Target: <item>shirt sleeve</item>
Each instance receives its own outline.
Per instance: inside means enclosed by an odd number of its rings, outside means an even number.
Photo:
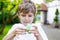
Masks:
[[[37,23],[36,25],[38,28],[38,30],[43,39],[44,40],[48,40],[48,39],[45,32],[44,31],[40,23]]]
[[[8,35],[13,32],[16,28],[17,24],[14,24],[10,30],[8,31],[7,35]]]

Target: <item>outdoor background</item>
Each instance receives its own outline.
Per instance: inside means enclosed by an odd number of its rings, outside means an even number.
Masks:
[[[20,23],[20,22],[17,16],[17,8],[18,8],[18,4],[20,4],[22,2],[22,0],[0,0],[0,40],[2,40],[3,37],[5,36],[14,23],[15,24],[15,23]],[[60,13],[59,13],[60,11],[59,12],[58,11],[56,12],[56,10],[58,10],[58,8],[55,8],[55,11],[51,11],[51,9],[49,9],[53,7],[54,8],[54,6],[52,6],[48,3],[53,2],[54,0],[41,0],[39,1],[39,0],[36,0],[36,1],[32,0],[34,2],[37,9],[37,14],[34,20],[33,23],[35,23],[36,21],[42,22],[42,20],[44,20],[44,19],[42,19],[44,17],[41,15],[41,11],[45,13],[49,13],[49,14],[47,14],[47,16],[48,17],[47,20],[49,21],[46,24],[51,24],[55,22],[58,22],[58,20],[60,20]],[[40,10],[40,8],[43,8],[41,6],[42,3],[46,3],[47,6],[47,10]],[[55,18],[55,14],[58,13],[57,15],[59,15],[59,17]],[[48,10],[48,12],[44,12],[44,11],[47,11]],[[55,1],[57,1],[55,0]],[[59,7],[60,8],[60,6]],[[51,14],[51,13],[53,13]],[[52,14],[54,14],[52,15]],[[46,17],[46,15],[45,16]],[[57,7],[57,6],[56,6]],[[60,9],[59,9],[60,10]],[[54,16],[53,15],[54,15]],[[57,21],[56,21],[57,20]],[[59,22],[60,22],[60,21]],[[43,24],[44,24],[44,23]]]

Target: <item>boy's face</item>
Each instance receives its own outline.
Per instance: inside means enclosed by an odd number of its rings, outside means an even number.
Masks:
[[[22,13],[19,13],[18,16],[22,24],[27,25],[29,22],[29,24],[33,22],[34,16],[34,14],[30,12],[26,14]]]

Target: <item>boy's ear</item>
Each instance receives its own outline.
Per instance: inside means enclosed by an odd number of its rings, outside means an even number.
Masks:
[[[19,12],[17,15],[19,19],[20,17]]]
[[[17,12],[18,16],[20,16],[19,12],[18,14]]]
[[[19,16],[18,14],[18,18],[21,18]]]

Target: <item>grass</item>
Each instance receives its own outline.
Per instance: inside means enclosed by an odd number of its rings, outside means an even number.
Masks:
[[[0,35],[0,40],[2,40],[2,38],[6,35],[8,31],[12,26],[13,25],[6,25],[4,31],[2,32],[4,33]]]

